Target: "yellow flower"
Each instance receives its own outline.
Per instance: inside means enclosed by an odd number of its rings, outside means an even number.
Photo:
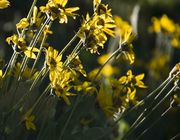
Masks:
[[[28,130],[33,129],[31,130],[36,130],[36,127],[33,121],[35,120],[35,116],[30,114],[32,113],[32,110],[33,109],[31,109],[25,114],[24,118],[26,129]]]
[[[25,48],[22,49],[22,50],[27,57],[32,59],[36,59],[36,54],[35,53],[39,52],[39,49],[34,47],[35,48],[27,47]]]
[[[165,73],[169,71],[167,66],[170,59],[170,57],[168,55],[164,54],[158,53],[158,56],[152,58],[148,64],[148,66],[147,66],[150,71],[151,71],[151,75],[156,79],[160,79],[163,75],[161,75],[165,72]],[[162,72],[163,70],[163,73]]]
[[[24,18],[20,20],[20,22],[16,24],[16,27],[19,29],[25,29],[29,26],[29,22],[28,22],[27,18]]]
[[[135,33],[134,35],[133,30],[129,23],[121,19],[120,17],[116,16],[114,18],[116,26],[116,32],[115,32],[117,37],[120,37],[119,43],[122,44],[131,44],[135,37]]]
[[[34,79],[38,76],[39,72],[35,70],[34,69],[31,75],[31,68],[30,68],[27,66],[26,66],[22,74],[22,78],[30,80],[31,78],[33,80]],[[14,77],[17,78],[18,78],[20,72],[21,64],[19,63],[17,63],[15,67],[14,73]]]
[[[0,0],[0,9],[2,9],[7,8],[10,4],[11,3],[7,0]]]
[[[107,17],[104,13],[103,15],[95,16],[94,17],[92,22],[94,22],[94,28],[98,29],[107,34],[111,36],[114,36],[114,30],[113,30],[116,26],[114,23],[114,21],[112,17],[108,16]]]
[[[33,9],[33,14],[31,18],[31,22],[32,22],[34,28],[39,28],[41,25],[44,19],[44,17],[42,15],[43,13],[39,11],[37,7],[35,5]]]
[[[63,99],[67,105],[71,105],[70,100],[69,101],[68,96],[76,96],[76,94],[71,93],[68,91],[72,88],[71,87],[69,84],[73,79],[72,73],[67,70],[62,70],[61,73],[58,74],[58,75],[51,77],[54,79],[51,79],[51,83],[52,87],[54,90],[56,95],[59,97],[63,98]]]
[[[30,48],[32,47],[27,47],[26,42],[24,39],[25,38],[19,37],[17,35],[13,35],[13,36],[7,38],[6,40],[8,44],[13,46],[13,48],[15,44],[17,47],[13,49],[16,49],[16,51],[21,52],[23,52],[27,57],[32,59],[36,59],[36,55],[35,53],[39,52],[39,49],[35,48],[36,47]]]
[[[78,35],[84,43],[85,46],[86,44],[87,50],[88,50],[92,53],[99,53],[98,50],[100,48],[104,48],[104,44],[105,44],[108,38],[107,39],[107,35],[114,36],[114,30],[115,26],[114,21],[112,17],[111,10],[107,8],[109,7],[102,4],[98,4],[101,2],[99,1],[94,1],[94,6],[96,7],[95,12],[91,18],[89,15],[90,14],[87,14],[85,19],[83,19],[82,24],[80,28],[80,31]]]
[[[68,65],[71,71],[76,75],[77,75],[76,71],[77,72],[81,73],[85,78],[87,76],[86,71],[84,69],[80,59],[78,55],[76,56],[75,57],[76,54],[72,55],[71,57],[71,55],[67,57],[69,58],[66,58],[70,60],[70,64]]]
[[[109,52],[108,54],[104,54],[99,57],[98,58],[98,63],[102,65],[106,62],[106,61],[111,55]]]
[[[175,30],[175,25],[173,21],[166,16],[168,15],[163,15],[160,20],[161,26],[162,28],[168,32],[173,33]]]
[[[58,55],[58,51],[57,50],[52,48],[53,47],[49,47],[47,51],[46,49],[46,64],[48,65],[50,72],[49,77],[52,82],[53,77],[56,77],[58,74],[59,73],[62,71],[62,65],[63,63],[61,61],[62,55]]]
[[[157,33],[161,31],[163,32],[170,33],[174,33],[176,29],[175,23],[170,19],[169,19],[167,15],[164,15],[159,19],[155,17],[152,18],[152,26],[148,29],[151,29],[149,30]]]
[[[136,86],[140,88],[147,88],[147,86],[145,86],[142,80],[143,80],[144,76],[144,74],[140,74],[136,76],[132,74],[132,72],[133,71],[129,70],[128,69],[127,76],[123,76],[119,78],[119,80],[120,84],[124,84],[127,85],[128,84],[132,87]]]
[[[43,30],[44,35],[46,35],[53,34],[53,33],[50,29],[49,25],[46,25],[44,31]]]
[[[85,82],[78,84],[80,85],[74,86],[74,89],[79,92],[80,91],[82,91],[82,93],[87,94],[87,93],[91,93],[91,94],[95,92],[97,93],[97,89],[93,86],[91,82],[89,82],[85,81]]]
[[[117,73],[118,69],[117,71],[117,68],[114,67],[109,64],[106,64],[103,68],[100,74],[101,74],[106,77],[109,77],[116,73]],[[112,54],[105,54],[101,56],[98,58],[98,63],[102,65],[105,63],[110,56]]]
[[[68,19],[66,18],[69,16],[75,18],[77,14],[73,13],[74,12],[80,9],[78,8],[80,7],[77,7],[65,8],[66,4],[67,4],[68,0],[49,0],[47,4],[46,5],[46,6],[39,7],[41,8],[39,9],[43,12],[47,12],[50,13],[51,19],[53,20],[57,18],[59,18],[59,23],[67,23]]]
[[[155,17],[154,17],[150,20],[152,20],[152,24],[154,24],[150,27],[149,28],[150,31],[155,32],[157,33],[161,31],[161,24],[159,20]]]

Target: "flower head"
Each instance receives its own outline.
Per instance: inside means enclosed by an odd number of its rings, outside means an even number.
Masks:
[[[59,19],[59,23],[67,23],[68,21],[67,17],[69,16],[75,18],[76,18],[76,15],[78,15],[72,12],[77,12],[75,11],[79,10],[79,7],[75,7],[65,8],[66,4],[67,4],[68,0],[49,0],[47,4],[46,5],[46,6],[39,7],[41,8],[39,9],[43,12],[46,12],[50,14],[52,20],[59,18],[57,19]]]
[[[7,0],[0,0],[0,9],[2,9],[7,8],[10,4],[11,3]]]
[[[51,81],[53,78],[53,77],[57,77],[58,73],[60,73],[62,70],[62,65],[63,63],[61,61],[62,55],[58,55],[58,51],[57,50],[52,48],[53,47],[49,47],[46,51],[46,64],[48,65],[50,72],[49,77]]]

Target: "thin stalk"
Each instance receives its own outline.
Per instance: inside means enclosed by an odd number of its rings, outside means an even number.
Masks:
[[[157,107],[165,101],[171,94],[177,86],[177,85],[174,86],[173,87],[166,95],[161,101],[160,99],[160,102],[154,107],[153,108],[149,113],[140,120],[138,117],[139,122],[135,124],[133,124],[133,128],[132,126],[129,131],[128,130],[128,134],[127,132],[124,137],[121,139],[125,139],[138,127],[153,113],[156,108],[157,110]]]
[[[179,139],[180,135],[180,131],[179,133],[172,137],[170,140],[177,140],[178,137]]]
[[[167,108],[160,116],[161,117],[159,117],[147,128],[134,140],[138,140],[150,129],[157,123],[161,120],[159,119],[162,119],[172,107],[171,106]]]
[[[46,20],[38,32],[34,37],[34,38],[31,42],[29,46],[29,48],[33,48],[36,44],[39,38],[47,24],[49,24],[49,23],[51,20],[48,14],[47,15],[47,19]],[[29,59],[26,55],[23,59],[23,62],[20,69],[19,78],[17,79],[20,79],[22,73],[26,67],[26,65],[28,62]]]
[[[31,109],[34,110],[34,109],[40,101],[43,96],[51,89],[51,85],[50,83],[39,97],[35,103],[32,107]]]
[[[36,65],[40,58],[42,52],[43,46],[47,38],[47,34],[46,33],[43,37],[39,50],[39,53],[38,51],[37,57],[33,65],[31,71],[31,75]],[[51,21],[49,24],[49,27],[51,27],[52,23]]]
[[[16,54],[16,52],[14,51],[11,57],[6,69],[4,73],[4,76],[7,76],[5,75],[9,72],[8,71],[12,64],[14,58]]]
[[[32,14],[34,6],[36,5],[37,1],[38,0],[34,0],[29,11],[29,12],[27,16],[28,21],[29,20]]]
[[[69,55],[70,57],[67,57],[67,58],[64,63],[63,66],[67,66],[67,64],[69,64],[73,60],[74,57],[73,56],[76,54],[77,51],[79,50],[83,42],[82,42],[82,40],[80,40],[71,53],[71,54]],[[69,60],[69,58],[71,59]],[[71,58],[72,57],[72,58]]]
[[[129,110],[126,111],[113,123],[111,127],[114,128],[116,125],[120,120],[128,115],[140,106],[142,105],[150,98],[155,94],[158,92],[156,91],[158,91],[165,85],[166,85],[170,78],[169,76],[164,82],[153,91],[149,94],[148,95],[148,96],[144,98],[144,99],[139,102],[133,107]],[[109,134],[112,130],[108,130],[108,132],[105,132],[104,135],[101,136],[94,140],[99,140],[103,138],[105,136]],[[142,114],[141,113],[139,117],[141,117]]]
[[[44,67],[43,67],[36,78],[35,79],[32,84],[29,90],[30,91],[35,87],[37,83],[40,79],[43,73],[46,68]]]
[[[61,51],[59,54],[60,55],[62,55],[69,47],[72,43],[73,42],[74,42],[76,38],[77,38],[80,31],[81,30],[79,30],[68,43],[67,45],[66,43],[66,45]]]
[[[58,140],[63,140],[63,136],[70,121],[77,106],[80,98],[81,96],[82,95],[78,95],[78,96],[73,107],[67,120],[65,123],[65,124],[61,132],[60,136]]]
[[[122,48],[120,47],[115,51],[111,54],[111,55],[106,61],[100,68],[96,74],[93,80],[93,82],[94,82],[104,67],[110,60],[120,52],[121,53],[122,52]]]

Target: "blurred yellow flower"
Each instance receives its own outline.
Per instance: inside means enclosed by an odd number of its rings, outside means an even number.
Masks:
[[[174,31],[176,30],[175,23],[170,19],[169,19],[167,15],[164,15],[159,19],[155,17],[152,18],[152,26],[150,26],[149,30],[153,32],[156,32],[157,33],[161,31],[161,32],[165,32],[163,31],[170,33],[176,32]]]
[[[120,44],[131,44],[132,42],[135,38],[135,33],[134,35],[133,30],[130,24],[127,22],[121,19],[120,17],[116,16],[114,18],[116,26],[116,30],[115,32],[117,37],[121,38],[120,39],[119,42],[120,40]]]
[[[175,23],[170,19],[169,19],[167,15],[163,15],[160,20],[161,27],[165,30],[167,30],[167,32],[173,33],[174,32],[176,28],[175,27]]]
[[[111,117],[113,114],[115,110],[114,106],[113,108],[113,102],[112,93],[111,93],[109,88],[108,90],[108,86],[102,85],[101,84],[99,92],[97,94],[97,98],[99,105],[103,111],[106,115],[107,117]]]
[[[23,71],[22,75],[22,79],[23,78],[27,80],[31,80],[32,79],[33,80],[38,76],[39,72],[40,71],[37,71],[34,69],[31,74],[31,67],[30,69],[27,65]],[[21,68],[21,64],[18,62],[15,67],[13,73],[15,75],[12,75],[16,78],[18,78]]]
[[[7,0],[0,0],[0,9],[2,9],[7,8],[10,4],[11,3]]]
[[[32,111],[32,109],[31,109],[25,114],[24,118],[26,129],[28,130],[33,129],[31,130],[36,130],[36,127],[34,123],[35,117],[34,115],[31,115]]]

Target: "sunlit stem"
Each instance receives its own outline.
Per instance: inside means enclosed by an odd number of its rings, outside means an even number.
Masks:
[[[109,61],[115,57],[118,53],[122,53],[122,49],[120,46],[118,49],[111,54],[111,56],[109,56],[109,57],[105,62],[100,68],[96,74],[93,80],[93,83],[99,75],[102,70],[106,64],[108,64]]]
[[[31,109],[34,110],[34,109],[38,104],[42,98],[46,93],[50,91],[51,87],[51,84],[49,84],[43,92],[38,98],[34,104]]]
[[[45,42],[47,38],[47,34],[44,34],[42,41],[40,46],[39,51],[37,55],[37,58],[36,58],[31,70],[31,74],[29,75],[32,75],[34,69],[37,64],[37,63],[39,60],[42,53],[43,47]],[[51,21],[49,24],[49,27],[51,27],[52,23]]]
[[[65,44],[67,45],[61,50],[62,51],[58,54],[61,55],[70,47],[68,46],[72,46],[71,45],[75,40],[77,38],[80,31],[81,30],[79,30],[68,43],[69,44]]]
[[[64,63],[63,66],[67,66],[75,57],[74,57],[80,48],[83,42],[81,41],[83,40],[80,40],[71,53],[67,58]]]
[[[18,51],[17,53],[14,49],[13,55],[12,55],[7,67],[4,74],[5,76],[9,69],[10,69],[14,66],[13,65],[15,62],[16,57],[17,59]],[[37,0],[34,0],[29,11],[27,18],[29,20],[32,14],[33,9],[37,2]],[[22,37],[24,35],[25,31],[23,28],[22,34],[21,32],[20,37]],[[12,63],[13,61],[14,63]]]
[[[28,21],[29,20],[32,14],[34,6],[36,5],[37,1],[38,0],[34,0],[29,11],[29,12],[27,16]]]
[[[149,108],[147,108],[142,112],[138,118],[133,124],[130,128],[128,132],[128,134],[127,132],[123,138],[124,139],[128,137],[126,136],[128,136],[138,127],[150,116],[155,109],[158,109],[156,108],[160,106],[159,105],[163,103],[171,94],[175,89],[176,89],[177,85],[174,85],[172,89],[164,96],[164,98],[159,101],[152,109],[153,110],[149,110]],[[148,113],[145,117],[144,115],[147,111]],[[168,85],[169,85],[168,83],[165,87]]]
[[[33,82],[29,90],[30,91],[35,87],[42,76],[44,72],[45,70],[46,72],[46,67],[43,67],[39,73],[38,76],[36,76],[35,80]]]
[[[151,125],[142,132],[135,140],[138,140],[150,129],[163,118],[172,107],[172,106],[168,107],[156,120],[152,123],[151,124]]]
[[[9,76],[8,78],[8,74],[12,74],[11,73],[15,64],[15,62],[18,56],[18,53],[16,52],[14,52],[10,60],[6,69],[4,73],[5,78],[4,79],[4,87],[3,85],[5,92],[7,90],[10,78]]]
[[[42,26],[39,31],[35,36],[34,39],[33,38],[30,44],[29,47],[30,48],[34,49],[32,48],[35,47],[36,44],[43,31],[47,24],[49,24],[49,23],[51,20],[48,14],[45,15],[47,15],[47,19],[46,20]],[[18,79],[18,81],[21,77],[22,72],[23,72],[27,65],[29,58],[26,56],[24,56],[22,64],[21,63],[20,71]]]
[[[112,124],[112,128],[115,127],[118,122],[123,118],[127,116],[132,112],[138,108],[139,107],[143,105],[144,105],[145,102],[154,95],[162,88],[167,85],[167,82],[170,82],[168,81],[174,79],[174,77],[172,78],[168,77],[164,82],[153,91],[146,97],[142,100],[139,102],[129,110],[126,111]],[[96,139],[94,140],[99,140],[101,139],[112,131],[111,128],[109,131],[103,134],[103,135]],[[140,114],[134,123],[138,123],[139,119],[143,117],[144,113],[144,112]],[[163,90],[159,91],[162,92],[162,91]],[[133,126],[132,124],[131,128]]]

